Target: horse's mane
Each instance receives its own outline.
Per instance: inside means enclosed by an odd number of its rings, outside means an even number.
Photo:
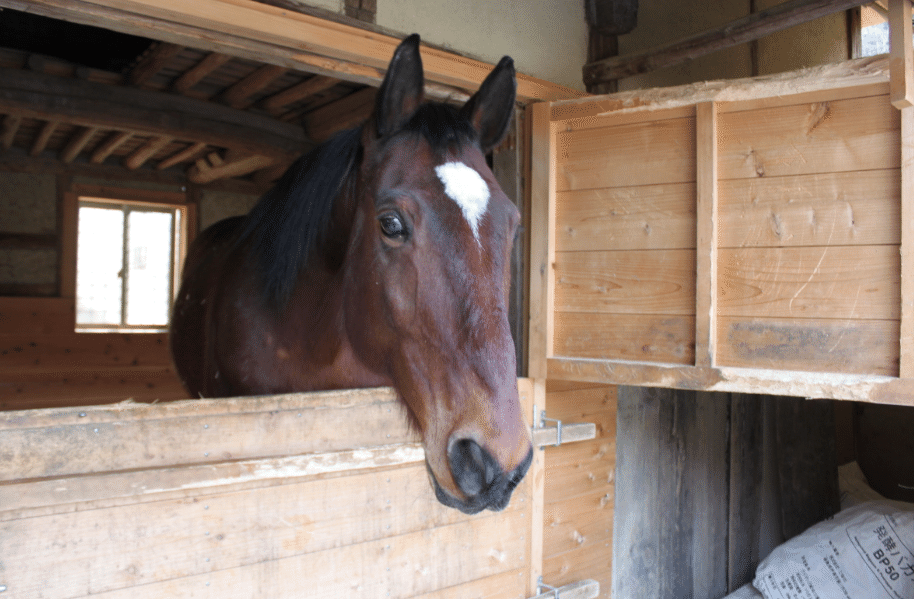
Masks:
[[[361,127],[339,133],[294,162],[278,181],[259,201],[245,218],[243,229],[239,237],[239,244],[249,244],[260,271],[265,301],[276,307],[284,306],[290,297],[301,269],[305,267],[311,253],[321,242],[331,220],[333,206],[346,180],[361,159]],[[416,133],[427,140],[434,150],[461,145],[476,139],[476,133],[468,119],[453,107],[442,103],[433,102],[422,105],[405,125],[402,130]]]

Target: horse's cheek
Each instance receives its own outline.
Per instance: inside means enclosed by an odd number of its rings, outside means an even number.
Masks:
[[[392,270],[386,280],[385,285],[386,304],[388,308],[388,318],[398,330],[414,324],[417,314],[418,292],[418,275],[415,266],[411,263]]]

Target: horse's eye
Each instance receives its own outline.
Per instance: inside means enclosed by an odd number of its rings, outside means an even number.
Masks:
[[[385,213],[379,217],[380,226],[383,234],[390,239],[401,240],[406,237],[406,228],[401,219],[397,214],[391,213]]]

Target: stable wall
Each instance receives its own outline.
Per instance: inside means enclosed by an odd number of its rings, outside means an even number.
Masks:
[[[457,2],[446,0],[378,0],[370,4],[376,5],[376,25],[404,36],[417,31],[424,41],[495,65],[503,55],[513,56],[519,72],[583,91],[581,68],[586,61],[587,45],[587,27],[584,15],[584,1],[547,0],[534,2],[493,2],[485,0],[468,0]],[[293,0],[298,4],[345,14],[344,0]]]
[[[60,280],[68,275],[62,269],[75,268],[75,264],[61,264],[64,222],[76,214],[63,214],[58,198],[76,186],[130,190],[179,192],[183,189],[172,185],[81,177],[59,177],[54,173],[0,171],[0,235],[10,233],[34,235],[31,246],[13,238],[0,248],[0,376],[0,410],[7,410],[111,403],[130,398],[136,401],[170,400],[188,397],[173,370],[166,333],[76,333],[75,328],[75,298],[60,296]],[[192,188],[187,200],[197,206],[201,228],[224,217],[247,212],[257,199],[256,195],[213,189]]]

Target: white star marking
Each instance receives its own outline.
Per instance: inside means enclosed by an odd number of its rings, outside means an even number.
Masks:
[[[435,172],[443,184],[447,195],[457,203],[470,226],[475,238],[479,241],[478,229],[480,220],[485,213],[490,195],[489,187],[478,172],[465,164],[458,162],[449,162],[435,167]]]

